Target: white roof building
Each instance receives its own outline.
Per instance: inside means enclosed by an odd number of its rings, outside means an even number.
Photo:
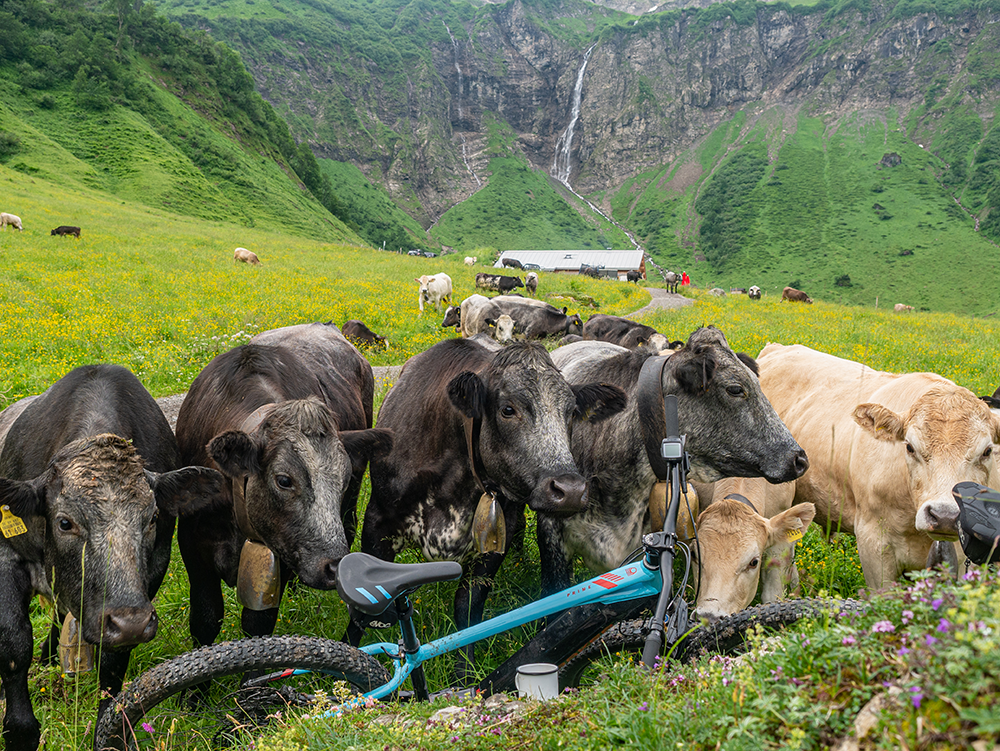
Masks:
[[[645,277],[644,251],[640,250],[511,250],[502,252],[494,265],[495,268],[503,268],[503,258],[514,258],[524,264],[535,264],[543,271],[551,272],[578,273],[583,265],[599,268],[602,276],[610,276],[623,279],[628,271],[641,271]]]

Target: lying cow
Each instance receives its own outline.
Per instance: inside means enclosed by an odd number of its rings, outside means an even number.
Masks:
[[[102,647],[99,678],[102,694],[99,715],[121,687],[133,646],[153,639],[159,622],[151,601],[163,580],[168,564],[176,514],[197,512],[223,484],[217,472],[196,467],[181,468],[176,441],[160,408],[131,371],[115,365],[89,365],[74,369],[39,396],[22,399],[0,414],[0,497],[4,510],[4,536],[0,538],[0,638],[3,651],[0,673],[6,700],[3,734],[8,751],[32,751],[39,745],[40,727],[33,713],[28,688],[28,672],[34,646],[28,604],[36,592],[55,602],[60,620],[70,613],[78,620],[83,640]],[[53,659],[60,635],[55,625],[42,653],[45,659]]]
[[[62,225],[50,231],[50,236],[65,236],[72,235],[79,239],[81,232],[81,228],[76,226]]]
[[[652,353],[657,353],[670,348],[671,344],[670,340],[650,326],[636,322],[626,318],[604,314],[593,314],[583,326],[583,338],[587,340],[597,340],[609,342],[630,349],[644,349]]]
[[[511,277],[495,274],[481,272],[476,274],[475,285],[478,288],[490,291],[496,291],[505,294],[511,292],[516,289],[524,287],[522,280],[518,277]]]
[[[749,299],[754,300],[761,300],[761,289],[755,285],[750,287],[748,291],[748,295]]]
[[[345,322],[341,328],[341,331],[348,340],[357,347],[376,348],[388,347],[388,343],[385,337],[377,334],[361,321],[352,319]]]
[[[583,424],[572,433],[573,457],[592,485],[591,502],[582,513],[563,519],[538,520],[539,542],[543,564],[543,592],[553,592],[569,583],[573,559],[579,555],[590,569],[602,572],[619,565],[639,544],[648,520],[649,497],[656,478],[645,444],[658,446],[664,435],[662,396],[676,394],[681,433],[686,434],[692,480],[707,482],[731,476],[762,476],[774,482],[790,481],[801,475],[809,465],[806,456],[765,398],[753,370],[729,346],[720,330],[709,326],[694,332],[683,349],[665,358],[659,386],[639,388],[639,375],[647,359],[657,356],[598,341],[583,341],[553,350],[552,358],[570,384],[576,385],[596,380],[622,388],[629,397],[627,409],[598,424]]]
[[[419,549],[427,560],[455,560],[463,562],[464,574],[455,599],[455,620],[459,629],[481,620],[485,599],[505,554],[495,553],[477,554],[474,547],[473,519],[483,488],[495,493],[503,512],[508,544],[523,525],[525,505],[544,518],[572,515],[588,506],[588,485],[570,454],[570,432],[614,414],[625,406],[622,390],[593,381],[573,387],[566,383],[541,345],[525,341],[493,352],[469,339],[446,340],[407,361],[401,375],[380,408],[379,426],[395,432],[392,452],[371,461],[371,494],[362,529],[362,550],[390,561],[407,546]],[[360,631],[352,626],[352,642],[360,639]]]
[[[816,513],[815,505],[807,502],[793,507],[794,483],[771,484],[762,478],[727,478],[711,484],[696,484],[701,511],[697,521],[698,538],[694,561],[698,579],[698,597],[694,612],[694,617],[712,622],[746,608],[753,599],[760,583],[762,604],[782,599],[786,591],[797,591],[799,577],[794,558],[795,544],[808,528]]]
[[[442,272],[434,275],[423,275],[414,279],[419,284],[418,303],[420,314],[424,312],[424,304],[429,303],[434,306],[435,310],[440,311],[442,303],[446,304],[450,303],[452,292],[452,281],[449,275]]]
[[[509,314],[505,314],[498,304],[482,295],[474,294],[462,300],[460,311],[461,331],[463,338],[470,338],[480,333],[486,332],[497,341],[502,343],[512,341],[515,327],[515,321]]]
[[[0,230],[5,231],[8,225],[9,225],[20,231],[23,231],[22,223],[19,216],[8,213],[0,213]]]
[[[1000,439],[1000,419],[973,393],[934,373],[893,374],[876,371],[857,363],[797,345],[767,344],[758,358],[761,385],[768,398],[813,461],[809,470],[795,485],[795,503],[813,502],[817,510],[816,520],[826,531],[840,529],[856,536],[866,584],[877,588],[897,579],[903,572],[927,567],[933,540],[950,542],[958,539],[958,508],[950,490],[956,483],[967,479],[995,488],[1000,481],[994,456],[995,445]]]
[[[529,339],[540,339],[553,336],[562,336],[568,334],[582,334],[583,324],[579,314],[569,315],[566,307],[559,309],[543,301],[508,295],[501,295],[490,299],[502,312],[511,316],[515,322],[515,333]]]
[[[915,308],[912,306],[900,303],[894,304],[894,312],[912,312]]]
[[[255,265],[261,265],[261,262],[255,253],[245,248],[239,247],[234,250],[234,262],[240,262]]]
[[[349,550],[356,528],[356,503],[367,461],[390,446],[392,437],[385,430],[371,429],[374,385],[371,366],[332,323],[310,323],[263,332],[246,344],[215,357],[195,379],[179,410],[176,431],[181,453],[186,461],[218,467],[228,480],[213,510],[180,520],[177,539],[188,572],[191,595],[190,628],[196,644],[210,644],[218,635],[223,619],[222,581],[235,587],[241,549],[247,539],[263,542],[280,560],[282,588],[293,572],[304,585],[322,590],[335,588],[337,564]],[[248,635],[271,634],[279,612],[277,606],[259,610],[243,609],[242,627]]]
[[[786,287],[783,289],[781,301],[803,302],[809,304],[813,303],[812,299],[804,292],[790,287]]]

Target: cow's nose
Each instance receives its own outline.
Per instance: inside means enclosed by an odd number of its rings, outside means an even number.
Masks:
[[[538,513],[553,516],[565,516],[579,512],[585,508],[588,500],[587,485],[586,480],[578,474],[566,474],[548,478],[541,484],[540,493],[535,494],[529,504],[533,510]]]
[[[957,534],[958,526],[959,512],[957,504],[927,504],[926,513],[928,525],[927,531],[931,533],[942,534]]]
[[[149,607],[120,608],[107,611],[104,616],[102,639],[104,644],[110,646],[128,646],[147,642],[153,639],[157,631],[158,623],[155,608]]]
[[[705,609],[696,609],[693,612],[694,622],[700,622],[705,625],[712,625],[720,620],[720,614],[711,610]]]
[[[809,461],[805,451],[801,447],[792,460],[792,468],[796,478],[801,477],[809,467]]]

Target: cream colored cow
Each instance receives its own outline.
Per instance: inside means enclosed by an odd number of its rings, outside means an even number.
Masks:
[[[1000,420],[975,394],[934,373],[891,374],[799,345],[768,344],[757,357],[762,390],[811,461],[808,471],[796,481],[794,503],[811,502],[816,505],[816,522],[829,531],[839,528],[856,536],[866,584],[877,588],[895,580],[904,572],[927,566],[933,541],[957,541],[958,509],[950,491],[958,481],[969,480],[997,488],[1000,480],[994,454],[1000,437]],[[964,560],[960,546],[954,546],[957,561]]]
[[[239,247],[234,250],[234,262],[241,262],[253,265],[261,265],[261,262],[255,253],[245,248]]]

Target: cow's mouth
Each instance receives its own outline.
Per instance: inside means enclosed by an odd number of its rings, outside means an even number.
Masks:
[[[571,474],[546,477],[541,481],[528,500],[529,507],[537,513],[553,517],[564,517],[578,513],[586,508],[589,500],[589,494],[586,480],[581,475]]]

